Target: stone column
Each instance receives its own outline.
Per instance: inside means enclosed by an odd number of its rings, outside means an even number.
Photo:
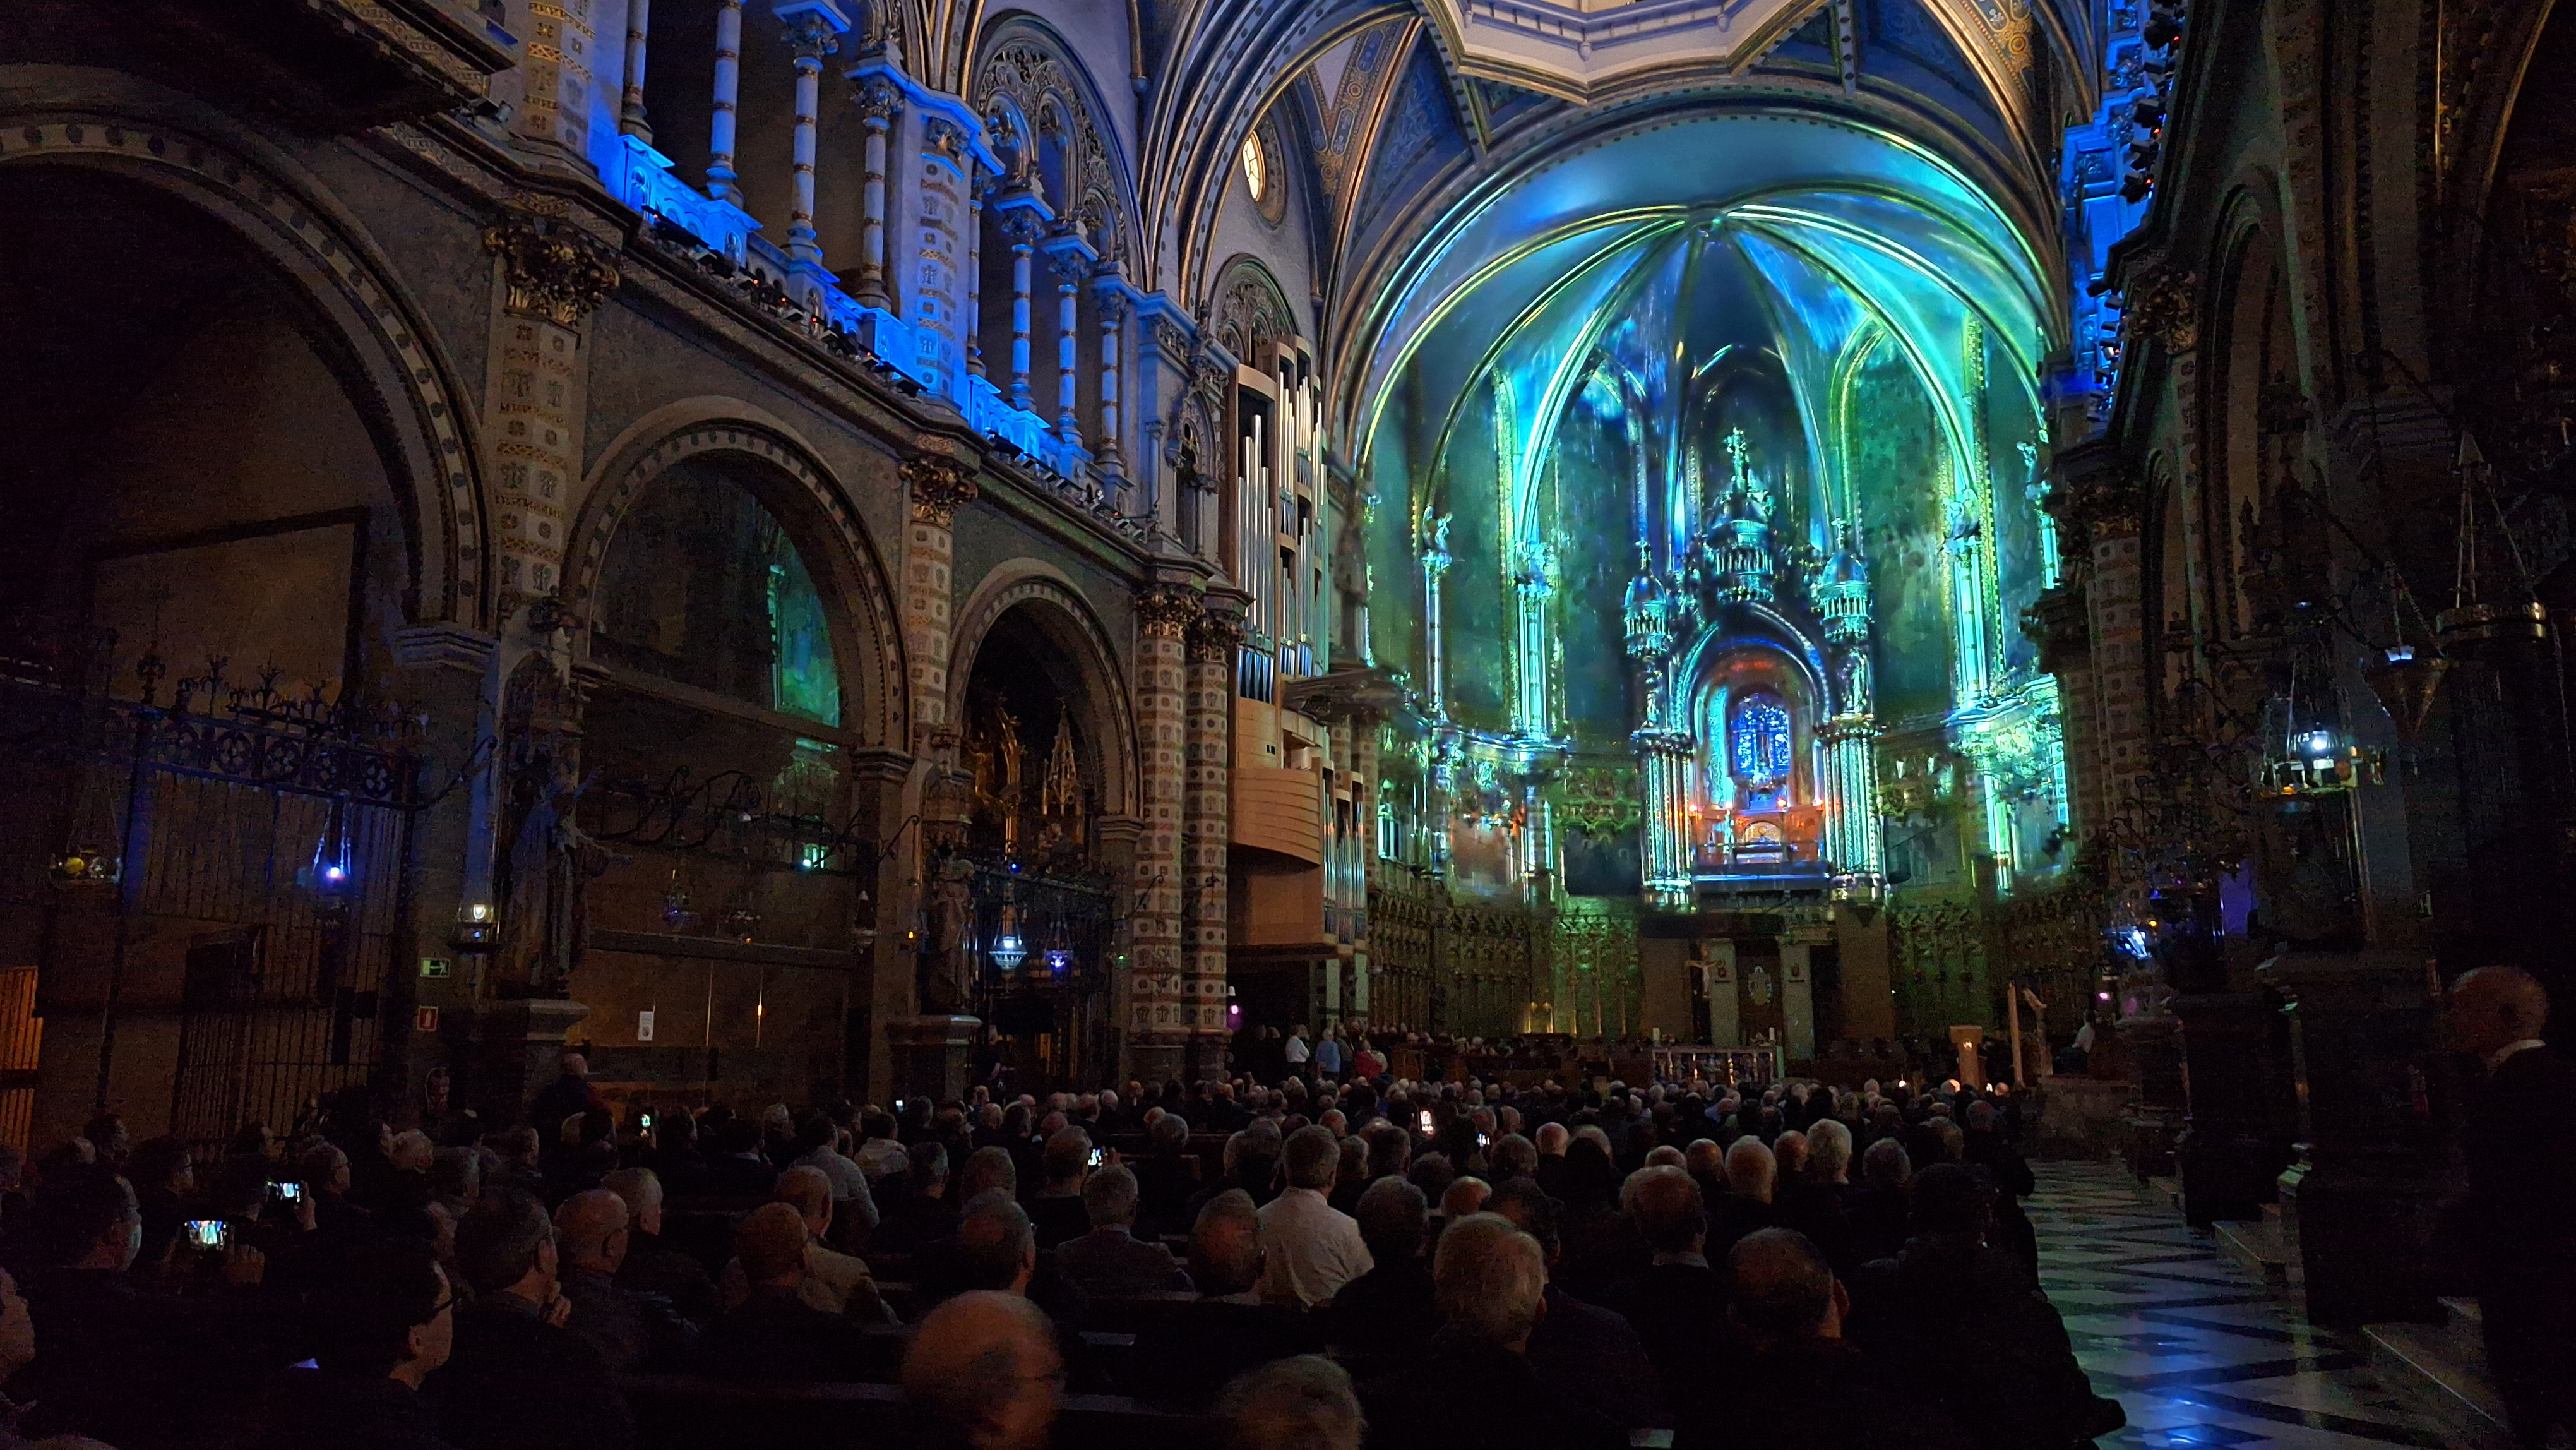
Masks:
[[[860,84],[856,100],[864,125],[862,207],[859,269],[853,296],[863,306],[893,311],[893,300],[888,293],[886,264],[887,176],[890,130],[901,111],[901,90],[883,77],[871,77]]]
[[[743,0],[718,0],[709,147],[710,159],[706,174],[712,197],[741,205],[745,199],[738,185],[735,159]]]
[[[914,755],[927,758],[933,754],[932,741],[948,724],[946,715],[953,601],[952,567],[954,510],[979,498],[979,489],[969,465],[944,455],[924,454],[905,462],[900,473],[911,500],[911,521],[906,532],[903,568],[903,627],[908,669],[908,706]]]
[[[1235,661],[1244,635],[1239,617],[1230,610],[1211,608],[1190,624],[1187,635],[1186,716],[1186,789],[1182,848],[1188,886],[1183,896],[1187,968],[1182,1006],[1190,1031],[1187,1059],[1192,1076],[1221,1076],[1227,1042],[1225,1000],[1229,940],[1228,851],[1230,836],[1231,733]]]
[[[1349,904],[1349,933],[1353,946],[1354,1014],[1368,1020],[1377,997],[1372,977],[1371,921],[1374,891],[1381,867],[1377,846],[1378,722],[1371,712],[1355,712],[1342,727],[1350,734],[1346,756],[1352,779],[1352,799],[1360,867],[1352,876],[1358,899]]]
[[[497,306],[493,309],[484,414],[491,446],[490,469],[498,485],[497,548],[505,613],[515,600],[552,597],[559,587],[566,537],[582,472],[587,359],[582,347],[584,319],[619,284],[614,242],[583,229],[566,210],[513,212],[484,232],[484,248],[496,258]]]
[[[920,165],[915,173],[913,245],[897,249],[886,269],[886,288],[893,294],[887,306],[902,308],[921,337],[925,355],[937,353],[937,390],[953,398],[962,396],[953,379],[964,366],[975,335],[973,249],[978,223],[969,204],[973,173],[980,164],[968,133],[949,116],[928,113],[921,118]],[[958,276],[961,256],[966,258],[962,287]]]
[[[1044,216],[1026,204],[1009,204],[1005,211],[1003,232],[1011,244],[1012,270],[1012,338],[1009,385],[1005,393],[1012,407],[1029,411],[1034,400],[1029,385],[1031,369],[1032,295],[1035,245]]]
[[[516,135],[544,150],[587,164],[591,58],[596,37],[590,22],[591,5],[562,0],[512,0],[506,7],[509,28],[529,41],[515,70],[522,88],[508,123]]]
[[[1079,336],[1079,299],[1083,284],[1091,277],[1099,256],[1077,230],[1067,228],[1047,240],[1050,268],[1058,281],[1057,330],[1057,406],[1055,426],[1064,441],[1078,448],[1084,446],[1077,409],[1080,359]]]
[[[1120,390],[1122,366],[1123,326],[1130,291],[1113,266],[1096,279],[1095,298],[1100,330],[1099,363],[1099,412],[1097,438],[1097,463],[1114,499],[1120,490],[1125,474],[1121,437]]]
[[[1691,896],[1695,842],[1691,839],[1688,818],[1689,768],[1694,744],[1688,732],[1650,727],[1633,732],[1631,741],[1641,758],[1644,811],[1640,842],[1645,889],[1657,906],[1686,906]]]
[[[1150,1083],[1182,1076],[1190,1035],[1181,1015],[1184,979],[1182,940],[1184,786],[1186,781],[1185,634],[1202,610],[1197,591],[1179,584],[1151,585],[1137,596],[1136,723],[1141,748],[1140,797],[1144,820],[1138,841],[1126,1074]]]
[[[968,374],[979,378],[987,375],[981,347],[982,320],[981,260],[986,184],[976,174],[976,162],[967,162],[964,189],[966,204],[963,276],[963,302],[959,324],[963,334],[964,366]]]
[[[628,0],[625,63],[621,101],[620,131],[649,145],[652,137],[644,102],[650,10],[650,0]]]
[[[786,251],[793,269],[804,283],[806,295],[800,298],[811,305],[811,292],[829,279],[822,269],[823,255],[814,227],[815,189],[820,72],[823,58],[838,51],[838,36],[849,29],[849,23],[832,0],[784,0],[775,7],[779,19],[786,24],[784,39],[790,49],[795,72],[793,127],[791,213]]]

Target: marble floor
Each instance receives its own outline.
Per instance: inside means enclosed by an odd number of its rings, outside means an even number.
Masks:
[[[2117,1397],[2127,1409],[2129,1428],[2096,1443],[2106,1447],[2247,1447],[2251,1450],[2366,1450],[2387,1445],[2441,1450],[2459,1444],[2377,1382],[2356,1342],[2306,1325],[2219,1251],[2212,1236],[2191,1231],[2177,1210],[2158,1210],[2119,1164],[2048,1163],[2035,1165],[2040,1189],[2027,1207],[2039,1235],[2042,1285],[2060,1313],[2097,1393]]]

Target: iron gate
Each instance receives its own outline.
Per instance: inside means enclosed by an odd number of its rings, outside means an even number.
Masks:
[[[378,1066],[386,986],[406,908],[408,845],[416,770],[403,719],[276,692],[272,676],[251,687],[228,686],[219,674],[179,682],[171,704],[154,703],[155,674],[141,670],[141,701],[114,699],[82,688],[105,670],[64,670],[39,657],[0,660],[0,772],[47,830],[6,832],[10,852],[38,854],[51,888],[36,975],[104,976],[105,1005],[99,1016],[99,1103],[104,1107],[122,1026],[133,1039],[146,1019],[177,1017],[168,1132],[204,1147],[224,1142],[246,1121],[291,1129],[340,1089],[366,1084]]]

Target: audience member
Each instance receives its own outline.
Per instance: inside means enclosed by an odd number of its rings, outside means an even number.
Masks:
[[[807,1228],[804,1278],[797,1291],[802,1301],[821,1312],[846,1316],[858,1322],[888,1322],[892,1317],[876,1291],[866,1261],[830,1248],[827,1243],[835,1207],[829,1178],[819,1169],[800,1165],[778,1175],[775,1200],[793,1207]],[[737,1263],[729,1263],[719,1283],[727,1308],[738,1307],[749,1293],[748,1269]]]
[[[1330,1300],[1347,1283],[1371,1270],[1372,1260],[1354,1219],[1331,1208],[1325,1197],[1338,1167],[1339,1150],[1330,1130],[1317,1126],[1298,1129],[1285,1144],[1286,1186],[1277,1199],[1259,1210],[1270,1265],[1263,1292],[1273,1301],[1308,1308]]]
[[[1541,1379],[1556,1392],[1619,1424],[1637,1428],[1665,1427],[1671,1423],[1660,1378],[1633,1326],[1620,1314],[1573,1297],[1552,1281],[1562,1254],[1555,1203],[1532,1179],[1514,1179],[1497,1186],[1486,1207],[1538,1242],[1552,1279],[1544,1293],[1544,1314],[1527,1347],[1527,1357]]]
[[[866,1344],[851,1316],[818,1306],[805,1287],[814,1279],[810,1257],[814,1249],[812,1224],[795,1203],[782,1199],[754,1210],[736,1226],[728,1279],[739,1273],[744,1291],[709,1334],[702,1365],[713,1376],[742,1380],[842,1380],[859,1376]]]
[[[1381,1443],[1421,1450],[1574,1450],[1597,1446],[1609,1450],[1628,1444],[1627,1428],[1601,1418],[1544,1385],[1526,1357],[1528,1342],[1544,1313],[1545,1265],[1537,1242],[1497,1215],[1475,1214],[1452,1224],[1443,1232],[1434,1267],[1437,1306],[1445,1323],[1418,1365],[1362,1386],[1360,1394],[1374,1438]]]
[[[1356,1223],[1374,1267],[1343,1286],[1320,1316],[1326,1339],[1362,1379],[1391,1373],[1412,1363],[1439,1327],[1432,1273],[1425,1254],[1429,1227],[1427,1206],[1419,1189],[1405,1179],[1389,1175],[1372,1184],[1360,1198]]]
[[[1043,1152],[1044,1183],[1026,1205],[1041,1249],[1050,1250],[1087,1232],[1090,1227],[1083,1192],[1092,1145],[1089,1136],[1079,1127],[1064,1127],[1048,1137]]]
[[[721,1308],[718,1292],[704,1265],[695,1257],[669,1245],[663,1238],[665,1192],[656,1170],[639,1166],[607,1174],[601,1186],[618,1195],[628,1209],[628,1239],[626,1251],[616,1275],[616,1283],[627,1290],[665,1300],[684,1319],[698,1325],[712,1320]]]
[[[2117,1403],[2094,1396],[2058,1315],[2017,1260],[1985,1243],[1990,1211],[1987,1188],[1963,1165],[1943,1163],[1925,1170],[1914,1182],[1913,1236],[1900,1256],[1866,1274],[1852,1328],[1862,1349],[1911,1377],[1913,1394],[1939,1404],[1982,1450],[2059,1450],[2118,1428],[2125,1420]],[[1944,1353],[1923,1353],[1936,1344]]]
[[[1057,1413],[1064,1371],[1052,1324],[1044,1313],[1019,1295],[976,1290],[946,1301],[928,1315],[906,1351],[901,1376],[905,1401],[916,1419],[906,1444],[939,1450],[1044,1450]]]
[[[1686,1419],[1675,1441],[1679,1450],[1714,1446],[1758,1450],[1790,1444],[1820,1450],[1967,1450],[1969,1442],[1937,1407],[1919,1399],[1842,1337],[1849,1298],[1819,1246],[1795,1231],[1775,1228],[1750,1232],[1730,1252],[1731,1321],[1748,1343],[1749,1355],[1729,1355],[1722,1405],[1704,1400],[1702,1414]]]
[[[1136,1352],[1140,1390],[1148,1397],[1181,1408],[1202,1408],[1237,1374],[1272,1360],[1322,1350],[1321,1338],[1301,1312],[1264,1301],[1257,1290],[1264,1276],[1263,1224],[1249,1194],[1228,1189],[1202,1208],[1194,1225],[1188,1268],[1200,1297],[1183,1312],[1150,1321],[1139,1334]]]
[[[1662,1382],[1667,1404],[1685,1421],[1710,1390],[1705,1370],[1720,1345],[1727,1307],[1725,1279],[1706,1260],[1707,1218],[1698,1187],[1685,1169],[1664,1166],[1640,1170],[1626,1192],[1628,1214],[1653,1257],[1649,1267],[1612,1285],[1602,1296],[1602,1305],[1623,1316],[1638,1334]]]
[[[2514,1433],[2527,1445],[2541,1445],[2554,1427],[2576,1428],[2576,1230],[2576,1122],[2568,1107],[2576,1098],[2576,1066],[2542,1039],[2550,1004],[2541,983],[2519,968],[2489,966],[2462,975],[2452,986],[2446,1022],[2453,1046],[2479,1060],[2464,1136],[2468,1191],[2451,1215],[2451,1236],[2464,1247],[2480,1309],[2485,1346]]]
[[[565,1326],[591,1346],[614,1374],[645,1367],[674,1368],[694,1342],[694,1331],[666,1300],[620,1286],[617,1279],[631,1246],[630,1211],[624,1199],[613,1190],[602,1188],[575,1194],[558,1207],[554,1220],[561,1270],[559,1288],[572,1307]]]
[[[1083,1186],[1083,1201],[1091,1228],[1087,1233],[1059,1244],[1054,1251],[1054,1271],[1066,1285],[1088,1297],[1125,1297],[1158,1292],[1190,1292],[1194,1285],[1165,1244],[1137,1239],[1132,1230],[1138,1214],[1139,1191],[1136,1177],[1126,1166],[1112,1164],[1090,1174]]]
[[[488,1196],[458,1225],[456,1258],[475,1299],[455,1316],[454,1346],[448,1362],[424,1384],[436,1397],[441,1433],[462,1450],[544,1450],[578,1443],[588,1450],[623,1450],[633,1442],[632,1414],[595,1348],[563,1327],[571,1306],[559,1291],[557,1247],[551,1222],[540,1204],[514,1192]]]
[[[419,1393],[425,1379],[447,1362],[454,1343],[456,1294],[425,1243],[399,1242],[379,1245],[345,1259],[312,1297],[310,1306],[315,1323],[315,1370],[289,1373],[272,1402],[267,1433],[259,1450],[449,1450],[449,1443],[434,1434],[432,1418]]]
[[[1739,1238],[1773,1223],[1778,1170],[1774,1152],[1757,1137],[1749,1135],[1736,1141],[1727,1151],[1724,1162],[1729,1192],[1708,1209],[1707,1251],[1722,1260]]]
[[[1322,1356],[1307,1355],[1276,1361],[1241,1375],[1225,1389],[1216,1411],[1225,1422],[1231,1450],[1359,1450],[1366,1427],[1349,1375],[1341,1366]]]

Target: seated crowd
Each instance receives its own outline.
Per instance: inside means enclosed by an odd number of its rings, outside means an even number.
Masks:
[[[2120,1426],[2118,1405],[2094,1396],[2037,1281],[2015,1113],[1972,1093],[1660,1084],[1637,1090],[1355,1081],[1224,1082],[877,1108],[629,1104],[620,1124],[567,1054],[564,1073],[509,1127],[436,1112],[400,1133],[353,1093],[282,1141],[255,1124],[210,1162],[170,1139],[134,1145],[111,1117],[43,1161],[29,1190],[0,1194],[0,1367],[13,1410],[0,1442],[64,1435],[126,1450],[212,1445],[307,1450],[605,1450],[776,1439],[778,1406],[820,1404],[861,1442],[1017,1449],[1063,1443],[1074,1415],[1108,1415],[1117,1444],[1273,1447],[1953,1447],[1957,1450],[2065,1450]]]

